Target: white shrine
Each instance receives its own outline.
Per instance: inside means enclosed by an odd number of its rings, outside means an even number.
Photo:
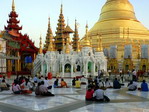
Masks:
[[[79,41],[77,45],[77,49],[75,52],[72,48],[72,42],[70,42],[70,38],[68,34],[66,37],[66,43],[63,47],[63,50],[61,51],[60,52],[55,50],[54,40],[53,35],[51,31],[50,24],[49,27],[48,34],[49,32],[48,48],[45,54],[44,53],[43,55],[41,37],[40,40],[40,44],[39,53],[36,57],[33,67],[32,74],[35,75],[39,73],[40,75],[47,76],[48,73],[51,72],[54,78],[55,77],[73,77],[85,75],[83,76],[88,77],[89,75],[96,76],[98,75],[99,70],[101,70],[105,72],[106,74],[107,68],[107,60],[103,53],[102,44],[101,38],[99,38],[99,44],[97,49],[94,49],[91,47],[90,40],[88,40],[88,26],[86,26],[86,33],[85,38],[81,43],[82,46],[80,46],[80,42]],[[68,25],[67,24],[67,30],[71,28]]]

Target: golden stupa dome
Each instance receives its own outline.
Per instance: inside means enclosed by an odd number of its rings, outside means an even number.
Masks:
[[[113,29],[117,28],[124,27],[132,29],[145,30],[147,31],[148,29],[143,26],[136,18],[133,7],[129,1],[127,0],[107,0],[107,2],[105,4],[102,8],[99,20],[98,21],[89,32],[89,34],[92,33],[96,33],[101,30],[109,29]]]
[[[85,37],[81,42],[82,47],[91,47],[91,42]]]

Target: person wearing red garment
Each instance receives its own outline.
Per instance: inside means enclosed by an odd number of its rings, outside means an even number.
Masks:
[[[93,101],[93,95],[94,91],[90,86],[86,92],[86,101]]]

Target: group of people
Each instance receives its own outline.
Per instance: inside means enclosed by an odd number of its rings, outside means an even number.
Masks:
[[[105,81],[100,77],[96,76],[93,80],[92,76],[89,76],[88,81],[88,85],[89,85],[93,87],[97,87],[97,85],[100,89],[113,88],[112,84],[111,83],[107,77],[105,80]]]
[[[53,84],[52,79],[48,79],[48,77],[44,77],[42,76],[38,77],[36,76],[32,79],[30,76],[26,77],[23,76],[19,77],[17,75],[17,77],[12,84],[12,90],[14,94],[30,94],[34,91],[37,96],[56,96],[49,91],[52,87],[57,88],[68,88],[68,85],[66,81],[62,78],[61,77],[61,81],[59,84],[59,78],[56,78]],[[114,79],[113,84],[111,82],[107,77],[104,81],[100,76],[96,76],[94,79],[92,76],[87,77],[89,78],[84,78],[84,76],[80,77],[82,78],[75,77],[72,81],[72,87],[79,88],[81,88],[81,84],[87,84],[86,97],[85,95],[86,101],[95,101],[104,102],[108,102],[111,100],[104,94],[104,90],[108,89],[106,88],[120,89],[125,84],[120,83],[118,79],[116,78]],[[132,78],[134,79],[128,83],[128,90],[131,91],[139,90],[144,91],[149,91],[148,85],[144,79],[142,83],[141,82],[141,86],[139,89],[137,86],[136,78]],[[0,86],[1,90],[9,90],[10,85],[7,82],[4,76],[1,81]],[[81,78],[84,80],[83,83],[82,82]],[[88,83],[86,83],[85,79],[86,81],[87,79]]]
[[[72,82],[72,86],[76,88],[80,88],[81,86],[81,81],[77,78],[73,78]]]
[[[23,76],[19,77],[17,75],[17,77],[12,84],[12,90],[14,94],[31,94],[34,89],[35,86],[34,83],[31,82],[30,77],[29,75],[27,78]]]
[[[138,90],[146,92],[149,91],[148,85],[145,80],[142,81],[141,86],[141,87],[136,86],[138,85],[136,81],[135,80],[133,81],[133,80],[129,82],[131,83],[128,83],[128,90],[130,91],[134,91],[138,89]]]
[[[52,82],[46,77],[42,79],[38,79],[36,76],[33,78],[33,82],[32,79],[31,80],[30,76],[27,78],[23,76],[19,77],[17,77],[14,81],[12,85],[12,90],[14,94],[31,94],[34,90],[36,95],[49,96],[55,96],[50,92],[47,90],[52,88]]]
[[[86,93],[86,97],[85,95],[86,101],[93,101],[104,102],[108,102],[111,100],[104,94],[104,90],[99,88],[99,86],[95,86],[95,88],[93,88],[93,87],[89,85],[87,90]]]

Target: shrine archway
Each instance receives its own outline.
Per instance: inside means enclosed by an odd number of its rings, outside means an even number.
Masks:
[[[88,73],[91,73],[92,71],[92,62],[88,62]]]
[[[66,73],[70,73],[71,71],[71,65],[67,63],[66,65],[65,63],[64,72]]]

